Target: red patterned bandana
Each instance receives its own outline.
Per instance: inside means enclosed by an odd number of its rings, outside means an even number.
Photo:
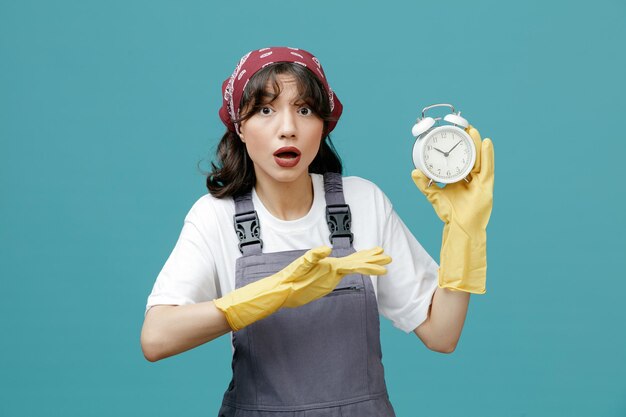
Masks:
[[[249,80],[254,74],[268,65],[279,62],[291,62],[299,64],[309,69],[322,83],[329,97],[331,114],[335,121],[329,122],[328,133],[333,130],[342,112],[342,105],[338,98],[333,92],[327,81],[322,67],[318,59],[310,53],[302,49],[286,47],[272,47],[251,51],[242,57],[231,76],[224,81],[222,86],[223,100],[222,106],[219,110],[219,117],[230,131],[237,132],[238,126],[232,121],[239,118],[239,114],[241,98]]]

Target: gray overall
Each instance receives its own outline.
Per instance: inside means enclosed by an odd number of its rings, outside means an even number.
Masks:
[[[234,354],[232,363],[233,377],[224,395],[219,417],[314,417],[322,416],[345,417],[387,417],[396,415],[389,401],[385,382],[379,333],[379,315],[373,285],[369,276],[355,274],[344,277],[335,290],[326,296],[300,307],[282,309],[266,318],[233,333]],[[236,289],[259,279],[272,275],[306,252],[302,250],[268,253],[262,253],[259,222],[252,203],[251,193],[236,197],[235,228],[240,241],[239,247],[243,255],[236,261]],[[324,174],[324,180],[327,216],[333,248],[331,256],[340,257],[353,253],[349,208],[344,201],[341,174]]]

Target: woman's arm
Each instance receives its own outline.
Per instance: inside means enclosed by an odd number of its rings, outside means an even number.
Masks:
[[[467,311],[470,293],[485,294],[487,262],[486,250],[487,236],[486,230],[493,206],[494,164],[493,142],[489,139],[482,140],[478,131],[471,125],[466,130],[476,145],[476,162],[470,174],[472,180],[448,184],[443,188],[431,186],[429,178],[417,169],[412,172],[412,177],[416,185],[432,204],[438,216],[444,223],[438,280],[439,286],[434,295],[429,316],[426,321],[415,330],[416,335],[431,349],[448,353],[454,351],[460,337]]]
[[[156,305],[147,312],[141,337],[141,342],[145,357],[152,362],[185,351],[219,337],[232,329],[236,331],[268,316],[283,307],[295,308],[317,299],[331,292],[345,275],[356,273],[372,275],[383,275],[388,272],[383,265],[391,263],[391,258],[383,253],[383,249],[378,247],[368,250],[362,250],[344,257],[329,257],[332,248],[322,246],[310,250],[293,261],[286,267],[272,275],[241,287],[213,301],[181,306],[163,305]]]
[[[153,362],[178,354],[213,340],[231,331],[230,327],[223,312],[218,309],[212,301],[179,306],[169,305],[154,305],[148,312],[144,321],[141,334],[141,347],[146,359]]]
[[[430,350],[445,353],[453,353],[459,340],[466,316],[470,297],[470,293],[459,291],[453,291],[446,288],[442,288],[438,287],[435,292],[427,319],[413,331]]]

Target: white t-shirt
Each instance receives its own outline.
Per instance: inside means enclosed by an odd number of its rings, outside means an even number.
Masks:
[[[425,320],[437,283],[438,265],[419,243],[394,211],[389,199],[375,184],[359,177],[343,177],[344,198],[351,211],[351,230],[354,236],[353,245],[356,251],[379,246],[393,259],[387,266],[387,275],[371,277],[377,298],[379,311],[383,316],[391,320],[394,326],[409,334]],[[147,302],[146,311],[153,305],[184,305],[212,300],[230,292],[235,288],[235,262],[241,255],[233,223],[235,205],[232,198],[218,199],[207,193],[195,203],[187,215],[178,241],[157,278]],[[252,200],[260,221],[264,253],[312,248],[323,245],[331,246],[329,238],[330,233],[326,221],[326,206],[322,174],[311,174],[314,192],[313,204],[308,214],[299,219],[286,221],[276,218],[266,209],[253,189]]]

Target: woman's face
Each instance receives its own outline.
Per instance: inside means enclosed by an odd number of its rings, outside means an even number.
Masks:
[[[308,168],[317,154],[321,143],[323,128],[323,120],[312,111],[306,103],[298,101],[298,91],[296,79],[292,75],[281,74],[277,76],[280,93],[273,101],[266,103],[251,117],[240,124],[240,137],[245,143],[249,155],[254,164],[255,173],[258,181],[267,181],[284,183],[302,180],[304,176],[308,176]],[[270,94],[272,89],[268,87]]]

